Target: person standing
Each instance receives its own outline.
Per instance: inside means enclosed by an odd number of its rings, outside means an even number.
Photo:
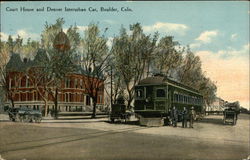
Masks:
[[[187,111],[186,107],[184,107],[182,113],[182,128],[187,128]]]
[[[190,114],[190,122],[189,125],[190,123],[189,127],[192,128],[193,128],[193,126],[195,115],[194,107],[192,105],[190,112],[189,116]]]
[[[177,109],[174,107],[176,106],[174,106],[171,111],[172,123],[173,127],[177,127],[178,116]]]

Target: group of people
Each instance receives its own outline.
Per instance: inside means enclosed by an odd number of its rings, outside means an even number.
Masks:
[[[189,127],[192,128],[193,128],[194,119],[195,117],[194,118],[195,114],[194,107],[191,107],[191,108],[189,112],[188,111],[186,108],[185,106],[181,112],[182,127],[185,128],[187,128],[187,123],[189,118]],[[177,127],[177,124],[179,116],[179,112],[176,108],[174,105],[171,111],[171,119],[173,127]]]

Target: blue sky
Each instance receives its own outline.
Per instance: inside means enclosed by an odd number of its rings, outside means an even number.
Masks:
[[[44,27],[45,21],[49,23],[55,23],[56,18],[64,18],[66,22],[63,28],[67,28],[71,25],[76,24],[81,30],[82,35],[85,27],[92,22],[98,22],[101,29],[109,28],[105,36],[110,37],[119,34],[119,30],[122,24],[126,29],[131,24],[138,22],[142,25],[145,32],[149,34],[159,30],[161,36],[168,35],[174,36],[177,41],[184,46],[189,45],[194,52],[201,57],[203,64],[203,69],[210,78],[217,82],[219,96],[229,101],[240,100],[244,106],[249,107],[249,27],[249,2],[243,1],[236,2],[232,1],[228,2],[225,1],[195,2],[180,1],[176,2],[171,1],[141,2],[82,2],[78,1],[74,2],[52,2],[1,2],[1,30],[2,40],[6,40],[9,34],[15,36],[18,34],[26,40],[29,36],[33,39],[40,40],[40,35]],[[73,8],[97,8],[99,12],[64,12],[20,12],[20,7],[31,8],[39,8],[43,7],[60,8],[64,9],[64,7]],[[118,12],[101,12],[99,7],[113,7],[118,9]],[[229,79],[224,77],[231,77],[232,73],[242,73],[238,75],[242,81],[236,83],[234,79]],[[233,91],[239,88],[243,91],[241,97],[234,96]],[[128,7],[133,10],[130,12],[121,12],[121,7]],[[6,11],[6,7],[14,8],[18,8],[19,11]],[[222,73],[226,75],[221,77]],[[218,63],[220,66],[218,69]]]

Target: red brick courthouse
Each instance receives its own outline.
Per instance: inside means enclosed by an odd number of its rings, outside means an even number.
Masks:
[[[47,57],[46,52],[39,52],[38,50],[37,54],[33,60],[26,59],[22,59],[19,54],[12,54],[10,60],[7,65],[8,70],[8,74],[7,79],[9,89],[9,93],[6,94],[6,101],[5,105],[11,106],[13,101],[15,107],[19,107],[26,106],[33,109],[38,109],[44,112],[45,108],[45,104],[42,98],[32,83],[32,80],[26,70],[26,69],[30,67],[32,71],[32,66],[38,62],[39,62],[40,58]],[[77,71],[66,75],[60,85],[61,85],[58,97],[58,110],[62,112],[72,112],[76,111],[80,112],[91,111],[92,107],[92,100],[87,93],[85,81],[87,80],[87,76],[81,71]],[[97,107],[103,106],[104,102],[104,84],[103,80],[99,79],[93,78],[93,80],[101,81],[99,91],[98,89]],[[54,109],[54,104],[52,95],[48,95],[48,111]],[[43,87],[42,86],[38,88],[42,91]],[[60,33],[65,33],[61,32]]]

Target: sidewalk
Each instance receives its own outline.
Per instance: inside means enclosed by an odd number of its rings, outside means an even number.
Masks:
[[[9,120],[9,116],[6,112],[6,114],[4,113],[0,113],[0,122],[3,121]]]

